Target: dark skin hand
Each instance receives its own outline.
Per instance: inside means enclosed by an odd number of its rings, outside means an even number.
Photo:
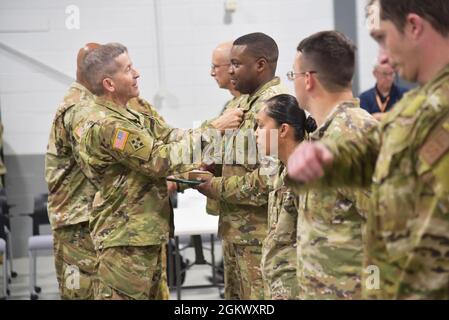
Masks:
[[[203,180],[207,180],[206,181],[197,186],[193,187],[193,188],[197,190],[202,194],[209,198],[217,200],[217,199],[213,193],[212,192],[211,185],[211,181],[212,177],[208,177]]]

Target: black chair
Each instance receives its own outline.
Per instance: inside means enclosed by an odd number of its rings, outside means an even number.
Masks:
[[[6,217],[2,214],[0,212],[0,254],[3,258],[2,264],[3,268],[3,272],[2,276],[3,280],[3,294],[0,299],[5,299],[10,295],[9,286],[8,262],[7,245],[7,236],[5,231],[6,225]],[[0,206],[0,211],[2,210]]]
[[[8,256],[9,268],[9,276],[8,281],[11,282],[11,278],[16,278],[18,273],[14,271],[13,264],[13,258],[12,239],[9,210],[12,206],[8,204],[7,199],[6,193],[4,187],[0,191],[0,214],[3,218],[4,224],[3,230],[6,236],[5,238],[6,244],[6,255]]]
[[[32,223],[33,235],[28,240],[29,266],[30,282],[29,280],[30,299],[34,300],[38,299],[38,295],[41,291],[41,288],[36,283],[36,267],[37,253],[40,251],[47,251],[53,249],[53,239],[51,235],[40,235],[40,225],[50,225],[47,209],[48,194],[42,194],[35,197],[34,202],[34,210],[32,214],[28,214],[32,219]]]

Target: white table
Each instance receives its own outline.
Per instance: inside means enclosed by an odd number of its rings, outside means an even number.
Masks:
[[[174,209],[175,236],[180,236],[187,235],[216,234],[218,229],[218,216],[213,216],[206,213],[206,206],[207,198],[194,189],[187,189],[182,193],[178,193],[178,207]]]
[[[193,236],[195,246],[196,258],[195,262],[188,265],[186,269],[190,268],[193,264],[209,264],[212,268],[212,278],[215,279],[215,272],[216,274],[215,264],[214,243],[218,228],[218,216],[213,216],[206,213],[206,205],[207,199],[197,191],[192,189],[187,189],[182,193],[178,193],[177,208],[174,209],[175,239],[175,251],[176,267],[173,271],[173,265],[169,265],[170,275],[176,274],[176,281],[177,299],[181,300],[181,288],[198,288],[211,287],[211,285],[202,285],[182,287],[181,282],[181,267],[179,241],[179,236]],[[210,240],[211,262],[207,262],[202,255],[202,250],[201,235],[210,235]],[[169,245],[169,258],[172,254],[171,249]],[[212,286],[216,286],[214,283]]]

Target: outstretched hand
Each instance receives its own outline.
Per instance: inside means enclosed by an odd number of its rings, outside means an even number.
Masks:
[[[304,142],[297,147],[289,158],[288,163],[288,174],[292,180],[306,183],[316,181],[324,175],[324,169],[333,163],[334,158],[331,152],[322,144],[318,142]]]

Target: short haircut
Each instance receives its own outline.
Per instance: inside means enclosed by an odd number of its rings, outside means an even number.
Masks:
[[[302,40],[298,45],[297,50],[302,53],[303,63],[305,69],[300,72],[315,71],[317,77],[325,89],[332,92],[338,92],[351,86],[355,68],[355,57],[356,47],[353,42],[342,33],[335,31],[322,31],[314,34]]]
[[[92,91],[96,95],[104,95],[103,79],[111,77],[118,71],[119,64],[114,60],[123,53],[127,53],[127,48],[123,45],[119,43],[108,43],[88,53],[84,60],[82,68],[85,73],[87,83]]]
[[[267,35],[263,33],[258,32],[256,33],[252,33],[242,36],[238,38],[234,41],[233,45],[247,45],[247,50],[250,54],[252,56],[256,58],[265,58],[269,63],[272,67],[273,74],[276,69],[279,52],[278,47],[274,39]]]
[[[390,21],[397,27],[399,31],[403,32],[405,26],[407,14],[414,13],[430,23],[435,30],[445,37],[449,35],[449,0],[379,0],[381,19]]]
[[[317,126],[315,120],[311,117],[306,115],[305,111],[299,107],[296,97],[288,94],[280,94],[269,99],[265,102],[266,106],[264,110],[268,117],[272,118],[278,126],[280,126],[285,123],[293,127],[295,139],[298,141],[302,141],[306,138],[306,133],[310,133],[316,130]]]

